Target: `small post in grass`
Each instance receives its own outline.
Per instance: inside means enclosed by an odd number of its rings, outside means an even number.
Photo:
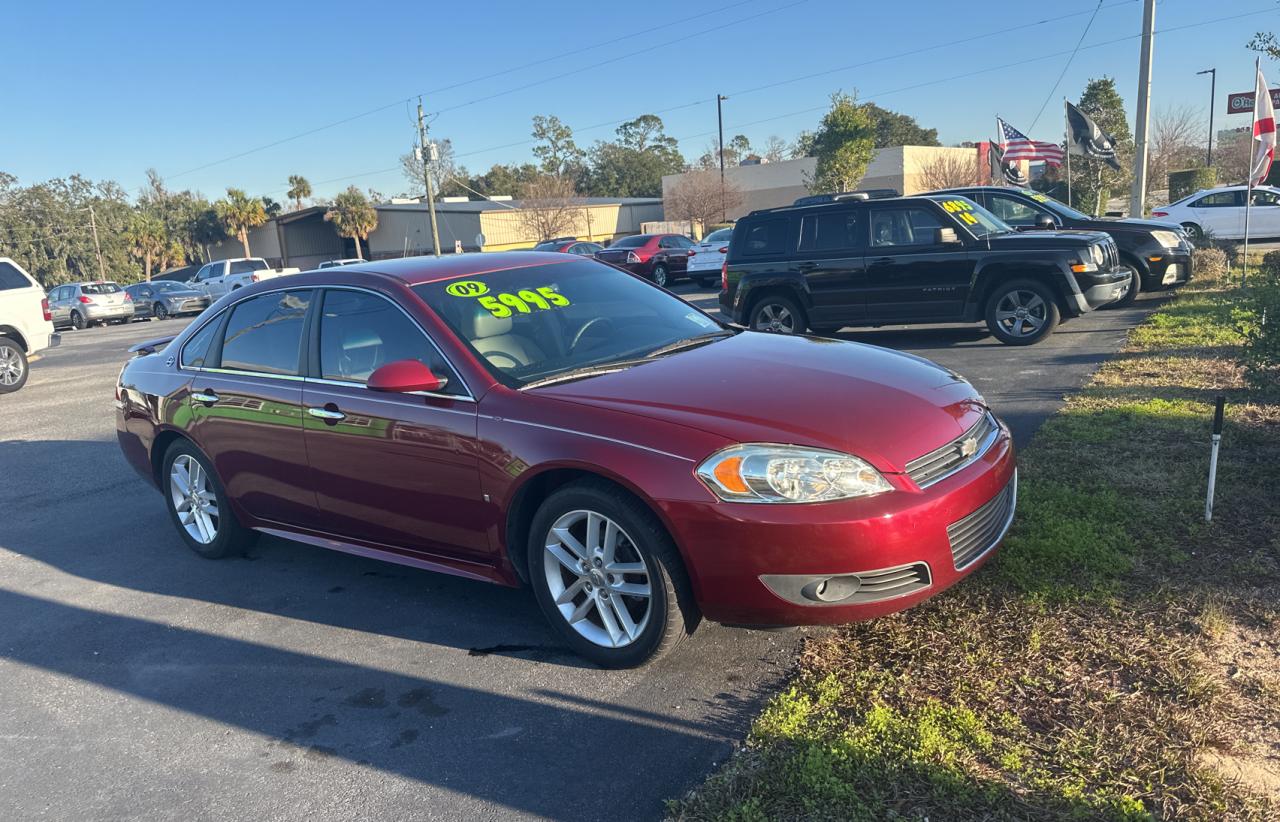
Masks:
[[[1211,451],[1208,484],[1205,507],[1205,521],[1211,523],[1214,499],[1218,458],[1223,423],[1225,396],[1219,395],[1216,399],[1215,411],[1211,441]]]

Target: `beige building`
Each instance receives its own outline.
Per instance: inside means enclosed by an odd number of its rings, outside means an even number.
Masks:
[[[726,183],[736,186],[744,195],[743,205],[728,212],[729,219],[736,219],[754,210],[789,205],[797,199],[810,194],[805,182],[813,177],[816,167],[816,158],[808,157],[785,161],[725,167]],[[978,161],[978,148],[900,146],[878,149],[859,185],[859,189],[893,189],[904,195],[914,194],[926,190],[921,176],[925,167],[940,157],[951,156],[963,162],[973,162],[980,172],[986,166]],[[663,195],[665,200],[686,174],[663,176]]]
[[[272,265],[310,269],[327,260],[356,257],[355,241],[338,236],[331,223],[324,220],[325,207],[311,207],[279,216],[248,232],[251,255],[267,259]],[[452,254],[460,241],[463,251],[498,251],[533,247],[539,240],[521,218],[522,202],[514,200],[439,202],[435,205],[442,254]],[[618,237],[642,232],[642,223],[663,220],[663,202],[657,198],[582,198],[575,209],[575,224],[564,235],[606,243]],[[433,253],[429,217],[425,202],[377,204],[378,226],[362,244],[362,255],[369,260]],[[207,247],[211,260],[239,257],[244,253],[239,239],[229,238]]]

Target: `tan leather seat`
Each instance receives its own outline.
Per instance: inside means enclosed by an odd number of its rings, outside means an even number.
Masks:
[[[467,333],[474,348],[497,368],[508,368],[526,366],[545,359],[545,355],[534,342],[520,335],[511,333],[512,321],[511,317],[499,318],[482,309],[471,316]]]

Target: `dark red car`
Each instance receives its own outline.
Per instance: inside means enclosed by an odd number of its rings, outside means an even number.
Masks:
[[[574,237],[562,237],[540,243],[533,247],[533,251],[566,253],[590,257],[605,247],[595,242],[581,241]]]
[[[234,554],[258,532],[503,585],[530,584],[549,620],[575,650],[604,666],[633,666],[671,648],[703,619],[742,625],[842,623],[899,611],[957,582],[988,558],[1012,520],[1017,484],[1009,433],[964,379],[921,358],[855,343],[736,330],[638,278],[597,262],[530,252],[387,260],[272,279],[226,295],[176,338],[141,345],[119,375],[118,442],[131,465],[160,490],[182,540],[207,558]]]
[[[695,244],[689,238],[679,234],[641,234],[621,238],[608,247],[594,254],[597,259],[625,269],[646,278],[663,287],[687,276],[688,261]]]

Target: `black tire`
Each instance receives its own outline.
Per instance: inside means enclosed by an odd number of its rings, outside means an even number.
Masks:
[[[668,270],[664,264],[659,263],[652,268],[651,275],[652,281],[657,285],[664,288],[667,287],[669,278]]]
[[[546,499],[535,514],[529,530],[528,556],[529,578],[538,603],[549,623],[577,654],[605,668],[629,668],[648,663],[668,653],[695,631],[701,619],[682,560],[670,536],[651,511],[629,494],[604,481],[582,480],[565,485]],[[553,524],[563,516],[580,511],[589,511],[603,516],[617,524],[629,539],[625,544],[626,550],[633,550],[647,568],[650,598],[646,623],[634,640],[620,648],[605,647],[590,640],[572,627],[555,602],[548,581],[546,542]],[[596,625],[600,624],[598,610],[595,614]],[[552,558],[552,567],[559,569]]]
[[[1201,243],[1204,239],[1204,233],[1202,229],[1198,224],[1192,223],[1183,223],[1182,227],[1187,233],[1193,243]]]
[[[153,316],[158,320],[165,320],[169,318],[169,313],[164,303],[158,302],[153,305]]]
[[[73,310],[71,313],[71,326],[77,330],[82,330],[86,328],[87,324],[83,316],[77,311]]]
[[[780,294],[766,294],[753,304],[748,320],[749,327],[753,330],[773,333],[790,334],[804,333],[807,327],[807,318],[802,308],[790,297]]]
[[[815,327],[811,329],[811,333],[818,336],[827,337],[833,336],[841,330],[844,326],[824,326],[822,327]]]
[[[719,278],[706,278],[704,277],[695,279],[696,284],[701,288],[711,288],[719,283]]]
[[[985,313],[987,325],[993,335],[1002,343],[1012,345],[1030,345],[1041,341],[1051,333],[1061,320],[1060,310],[1052,290],[1046,285],[1034,280],[1018,279],[997,284],[988,297]],[[1001,318],[996,315],[1005,310],[1016,310],[1015,306],[1027,308],[1026,316],[1021,317]],[[1028,321],[1039,323],[1032,329],[1027,329]],[[1033,300],[1026,295],[1035,295]]]
[[[243,527],[235,516],[228,503],[225,491],[209,460],[188,440],[180,439],[170,445],[163,458],[159,480],[166,508],[179,535],[191,550],[204,558],[217,559],[240,555],[255,542],[257,533]],[[215,539],[206,543],[200,542],[190,536],[176,509],[170,479],[174,461],[185,456],[198,463],[207,475],[219,511]]]
[[[0,394],[12,393],[21,389],[25,384],[29,375],[29,367],[27,358],[24,350],[17,342],[8,337],[0,336]]]
[[[1130,275],[1130,284],[1129,289],[1125,296],[1118,300],[1108,304],[1103,307],[1108,309],[1117,308],[1125,308],[1133,305],[1142,290],[1142,278],[1140,272],[1133,266],[1127,263],[1122,262],[1121,266],[1129,271]]]

